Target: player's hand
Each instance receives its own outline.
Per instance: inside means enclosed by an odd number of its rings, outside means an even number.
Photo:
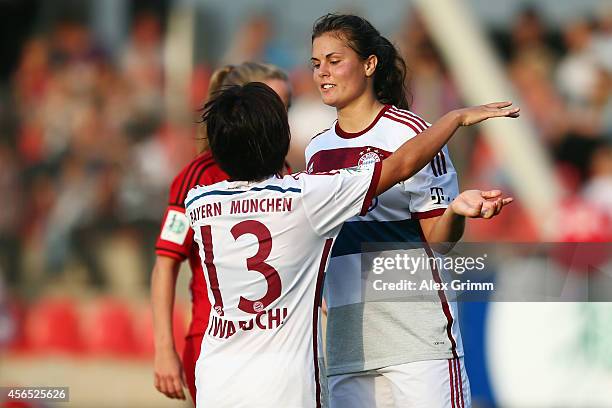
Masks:
[[[459,109],[455,111],[457,113],[460,126],[468,126],[479,123],[487,119],[498,117],[504,117],[517,118],[520,114],[520,108],[516,107],[511,107],[512,102],[507,101],[505,102],[496,102],[478,106]]]
[[[154,369],[154,383],[157,390],[170,398],[185,400],[186,398],[182,387],[186,387],[186,379],[180,358],[174,349],[171,350],[155,352]]]
[[[505,205],[509,204],[513,201],[512,197],[503,198],[501,190],[480,191],[482,190],[466,190],[454,199],[450,206],[452,211],[457,214],[472,218],[482,218],[489,219],[499,214]]]

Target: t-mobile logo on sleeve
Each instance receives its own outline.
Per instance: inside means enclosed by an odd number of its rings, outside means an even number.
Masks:
[[[443,193],[445,193],[444,192],[443,188],[437,187],[434,187],[430,188],[431,199],[434,200],[434,204],[441,204],[446,198]]]

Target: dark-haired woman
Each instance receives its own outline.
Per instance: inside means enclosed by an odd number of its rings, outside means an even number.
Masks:
[[[183,385],[187,387],[194,403],[196,399],[195,374],[195,365],[200,353],[200,345],[209,320],[210,305],[200,259],[185,213],[184,201],[188,191],[195,186],[212,184],[227,179],[227,174],[221,170],[213,158],[207,143],[207,139],[202,139],[201,153],[182,169],[170,186],[169,202],[162,223],[162,228],[156,244],[156,262],[152,273],[151,292],[155,335],[154,382],[156,389],[170,398],[185,399]],[[216,70],[211,77],[208,93],[209,97],[223,88],[232,85],[241,85],[254,81],[264,82],[278,94],[286,109],[290,105],[291,91],[287,74],[276,66],[255,62],[245,62],[239,65],[227,65]],[[172,329],[172,320],[176,280],[181,263],[187,259],[192,272],[190,287],[192,303],[192,312],[191,321],[186,338],[182,361],[177,352]],[[289,172],[286,165],[284,170]]]
[[[462,237],[466,217],[493,218],[509,200],[501,198],[501,192],[472,190],[458,193],[457,176],[445,146],[428,165],[407,181],[399,183],[379,197],[369,209],[367,215],[354,217],[344,225],[333,249],[325,286],[325,297],[328,308],[327,339],[327,370],[331,408],[388,406],[403,407],[469,407],[471,400],[455,303],[449,300],[445,290],[433,291],[431,301],[418,302],[391,291],[383,294],[388,301],[369,301],[361,294],[369,292],[364,285],[372,285],[361,271],[368,272],[366,265],[361,265],[362,253],[367,252],[366,243],[419,242],[420,248],[406,252],[414,259],[433,255],[426,242],[454,244]],[[368,167],[387,158],[406,141],[428,128],[430,124],[409,110],[405,87],[406,66],[395,47],[365,19],[351,15],[326,15],[315,22],[312,37],[312,59],[313,77],[324,103],[337,108],[337,120],[333,126],[315,137],[305,151],[308,172],[319,172],[356,166]],[[421,269],[412,274],[414,282],[444,280],[444,274],[434,268],[428,270]],[[510,104],[509,103],[484,105],[493,109]]]

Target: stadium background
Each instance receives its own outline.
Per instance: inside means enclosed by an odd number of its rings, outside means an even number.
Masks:
[[[267,0],[141,1],[131,0],[80,1],[2,0],[0,6],[0,374],[1,386],[70,386],[72,406],[181,406],[157,393],[152,384],[152,331],[148,300],[148,283],[154,257],[153,248],[171,177],[194,156],[195,112],[205,96],[210,73],[219,65],[259,59],[279,65],[290,73],[294,97],[290,114],[293,142],[290,160],[295,169],[302,168],[301,150],[310,137],[331,123],[335,113],[323,107],[311,82],[308,62],[312,21],[328,11],[350,11],[366,17],[401,48],[411,72],[412,110],[432,122],[449,109],[511,96],[523,108],[522,124],[464,130],[450,144],[462,188],[497,186],[516,196],[518,200],[494,221],[470,221],[464,240],[476,242],[611,242],[612,226],[612,6],[603,0],[491,1],[297,1]],[[462,328],[475,407],[510,406],[612,406],[612,307],[605,303],[537,303],[471,302],[462,304]],[[187,290],[189,271],[185,268],[180,275],[175,323],[177,335],[185,332],[189,299]]]

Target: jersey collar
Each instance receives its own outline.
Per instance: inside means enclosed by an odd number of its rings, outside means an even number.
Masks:
[[[358,137],[364,134],[373,128],[382,116],[392,105],[384,105],[379,112],[371,124],[361,131],[353,133],[342,130],[337,120],[336,122],[335,129],[336,134],[342,138],[349,139]]]

